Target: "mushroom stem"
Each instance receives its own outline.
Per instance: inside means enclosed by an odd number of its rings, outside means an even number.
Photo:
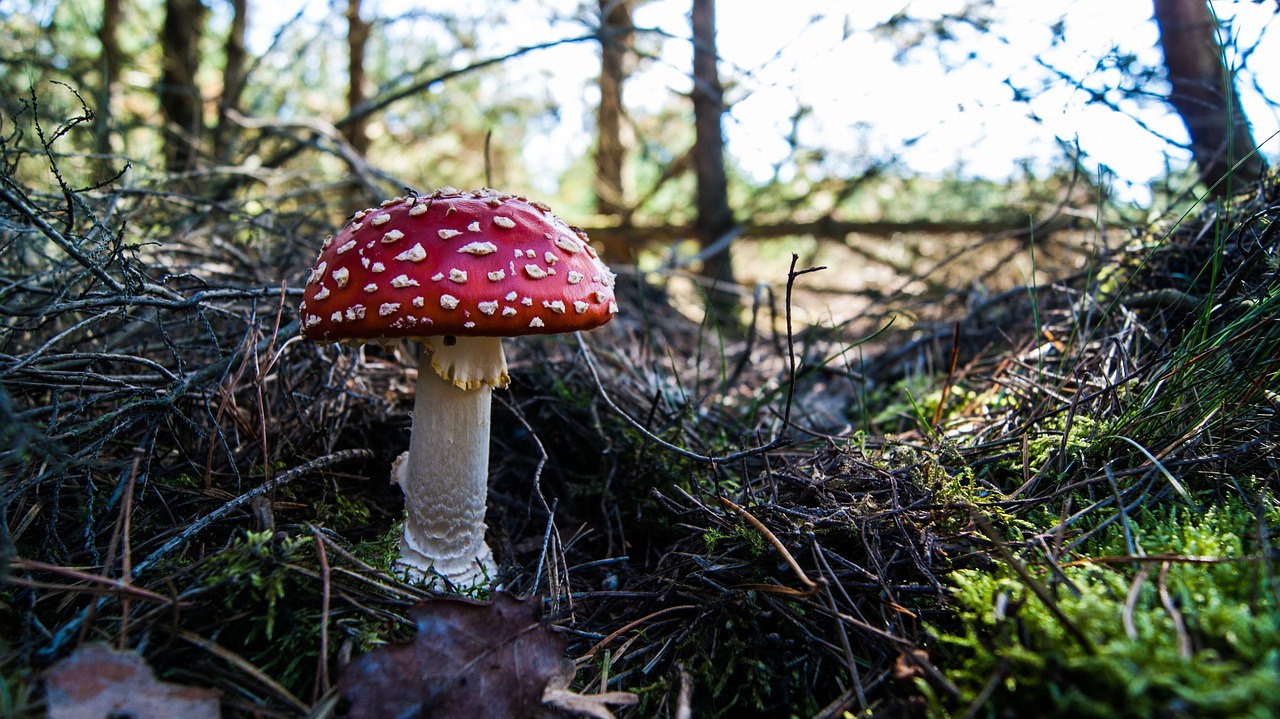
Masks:
[[[408,571],[412,579],[429,579],[436,588],[444,588],[433,575],[438,575],[457,588],[470,588],[496,576],[496,566],[484,538],[491,409],[491,387],[485,383],[474,389],[462,389],[455,381],[443,378],[427,360],[428,345],[423,347],[419,368],[409,451],[396,460],[391,476],[405,494],[407,515],[397,568]]]

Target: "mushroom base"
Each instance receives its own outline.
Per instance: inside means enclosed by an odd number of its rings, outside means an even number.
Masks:
[[[491,407],[491,389],[486,385],[474,390],[462,389],[439,376],[426,362],[420,362],[414,409],[410,449],[398,458],[392,468],[392,481],[400,485],[406,499],[406,522],[395,570],[407,571],[412,580],[424,580],[437,589],[474,587],[495,578],[498,570],[484,539]]]

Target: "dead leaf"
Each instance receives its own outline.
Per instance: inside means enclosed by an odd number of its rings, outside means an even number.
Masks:
[[[561,673],[566,640],[538,622],[538,604],[498,592],[488,604],[462,599],[438,599],[415,604],[409,611],[419,631],[411,642],[383,647],[358,658],[345,668],[339,681],[340,693],[351,704],[350,719],[419,718],[445,719],[518,718],[534,716],[550,680]]]
[[[218,719],[220,715],[219,698],[222,693],[216,690],[184,686],[158,681],[149,666],[135,652],[117,651],[99,643],[82,647],[49,670],[45,677],[49,719],[106,719],[120,717],[135,719]]]
[[[630,692],[614,691],[591,694],[580,694],[570,691],[568,687],[574,675],[572,663],[569,663],[568,671],[553,678],[548,684],[543,696],[543,702],[549,708],[576,715],[581,715],[597,719],[615,719],[614,714],[608,709],[608,705],[623,706],[631,706],[637,704],[640,698]]]
[[[895,679],[903,681],[926,676],[920,665],[929,663],[929,655],[925,650],[917,648],[910,651],[910,656],[901,653],[894,662],[893,675]]]

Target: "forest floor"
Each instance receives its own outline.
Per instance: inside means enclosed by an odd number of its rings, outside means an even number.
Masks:
[[[324,347],[298,341],[297,297],[320,238],[333,231],[315,196],[282,197],[272,207],[179,189],[93,188],[19,179],[20,162],[7,161],[0,191],[0,550],[0,717],[66,716],[83,704],[124,715],[270,717],[498,715],[489,702],[557,715],[660,717],[1049,716],[1259,716],[1280,714],[1280,581],[1269,535],[1280,523],[1280,234],[1280,177],[1161,225],[1112,234],[1087,221],[1064,233],[985,238],[969,247],[939,237],[871,246],[762,243],[741,251],[763,284],[745,294],[740,323],[714,328],[688,310],[699,298],[669,274],[620,270],[621,316],[580,339],[531,338],[510,342],[511,390],[496,394],[488,526],[502,575],[468,602],[435,595],[390,573],[404,507],[388,468],[406,445],[416,364],[408,348]],[[464,652],[436,667],[443,644]]]

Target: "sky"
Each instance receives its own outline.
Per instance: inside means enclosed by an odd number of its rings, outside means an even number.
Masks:
[[[803,105],[811,110],[798,134],[802,144],[824,146],[833,171],[858,172],[872,158],[894,157],[908,171],[931,175],[957,169],[971,176],[1003,180],[1025,165],[1046,170],[1061,160],[1063,142],[1079,148],[1092,172],[1110,172],[1121,199],[1148,200],[1147,183],[1164,174],[1171,146],[1157,135],[1186,142],[1182,122],[1161,103],[1129,108],[1145,124],[1089,100],[1091,93],[1060,82],[1043,85],[1048,72],[1035,59],[1090,86],[1105,87],[1119,75],[1100,62],[1112,47],[1135,54],[1146,63],[1159,64],[1161,57],[1149,0],[998,0],[991,33],[958,28],[955,41],[940,48],[927,45],[901,56],[896,45],[871,30],[900,10],[927,17],[961,10],[965,0],[882,0],[873,3],[844,0],[721,0],[718,4],[718,45],[730,108],[725,120],[727,151],[735,163],[754,179],[766,180],[780,163],[786,180],[790,117]],[[555,177],[571,155],[589,150],[596,93],[592,83],[598,72],[598,46],[580,42],[526,56],[504,68],[512,84],[547,83],[559,107],[558,122],[539,129],[547,141],[530,143],[525,157],[540,177]],[[689,0],[649,0],[634,12],[636,26],[658,30],[642,41],[657,57],[642,64],[628,81],[624,102],[633,111],[653,111],[690,88]],[[585,28],[576,18],[580,0],[518,0],[498,6],[505,19],[480,35],[480,54],[502,55],[522,45],[581,34]],[[1271,24],[1276,12],[1270,3],[1214,2],[1214,9],[1244,47],[1254,47],[1247,69],[1280,68],[1280,39]],[[1280,72],[1242,75],[1238,90],[1256,137],[1273,163],[1280,158],[1280,111],[1255,90],[1280,101]],[[270,3],[252,2],[251,43],[260,46],[300,7],[297,0],[276,0]],[[468,12],[434,0],[365,0],[370,11],[396,15],[411,6]],[[1028,102],[1016,102],[1007,81],[1036,90]],[[1056,42],[1048,26],[1066,16],[1061,42]],[[307,12],[318,19],[328,12],[324,4],[311,3]],[[1174,162],[1187,162],[1188,153],[1174,151]]]

